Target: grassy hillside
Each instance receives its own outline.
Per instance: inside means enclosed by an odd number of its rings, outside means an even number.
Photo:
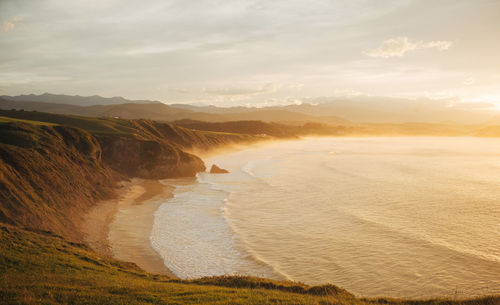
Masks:
[[[81,233],[77,230],[83,214],[99,200],[114,196],[114,187],[117,180],[133,177],[160,179],[178,177],[190,177],[205,169],[203,161],[198,157],[185,151],[189,149],[211,149],[227,144],[256,140],[253,136],[203,131],[195,131],[167,124],[144,120],[106,119],[59,115],[46,113],[22,111],[0,111],[0,222],[52,231],[74,240],[81,240]]]
[[[465,301],[438,300],[420,301],[404,301],[377,299],[362,300],[354,297],[346,291],[332,285],[311,287],[297,283],[283,282],[244,277],[223,277],[207,278],[190,281],[172,280],[163,276],[144,273],[134,265],[99,256],[83,244],[67,242],[62,238],[51,233],[40,231],[27,230],[0,224],[0,303],[5,304],[182,304],[358,304],[401,304],[492,305],[500,304],[500,297],[488,297]]]
[[[191,120],[181,120],[172,122],[176,125],[203,131],[228,132],[245,134],[264,135],[262,134],[278,137],[296,137],[298,129],[286,125],[275,123],[269,123],[261,121],[244,121],[212,122],[207,122]]]
[[[95,117],[109,117],[107,118],[119,117],[129,119],[148,119],[160,121],[170,121],[187,118],[199,120],[218,121],[224,121],[223,117],[217,114],[204,113],[200,113],[178,108],[168,106],[162,103],[137,103],[126,100],[119,104],[95,105],[84,106],[82,105],[68,104],[58,99],[54,102],[46,102],[27,100],[9,100],[0,98],[0,109],[8,110],[15,109],[19,110],[45,112],[68,115],[75,115]]]
[[[0,123],[13,122],[20,122],[33,124],[38,125],[48,125],[46,126],[56,125],[56,124],[44,122],[27,120],[11,118],[10,117],[0,116]]]
[[[81,236],[76,228],[81,218],[82,213],[94,204],[97,200],[109,198],[114,194],[114,182],[121,177],[102,163],[101,156],[102,152],[98,141],[88,133],[80,129],[56,125],[30,124],[22,122],[5,122],[0,124],[0,221],[12,224],[51,230],[78,240]]]
[[[297,138],[301,136],[349,136],[370,135],[385,132],[380,129],[374,129],[364,126],[356,126],[350,125],[346,126],[340,125],[335,126],[318,123],[306,123],[302,125],[288,125],[276,123],[272,123],[261,121],[238,121],[216,122],[207,122],[191,120],[180,120],[172,122],[176,125],[198,130],[203,131],[213,131],[218,132],[227,131],[231,132],[258,135],[265,135],[277,138]]]
[[[116,171],[130,177],[152,178],[159,179],[186,176],[194,176],[197,172],[205,170],[203,163],[198,157],[186,151],[191,150],[208,150],[234,143],[241,143],[259,140],[263,137],[231,133],[222,133],[206,131],[196,131],[168,124],[147,120],[135,120],[108,118],[96,118],[28,111],[0,110],[0,116],[21,120],[32,120],[35,124],[48,123],[80,128],[88,132],[97,139],[103,152],[102,157],[103,162]]]
[[[177,125],[195,129],[208,131],[253,134],[266,134],[276,137],[317,136],[477,136],[491,136],[498,137],[499,133],[491,130],[482,130],[486,125],[468,125],[451,123],[420,123],[416,122],[398,123],[364,123],[356,124],[331,116],[325,116],[328,112],[327,110],[322,117],[320,108],[310,105],[301,105],[301,109],[314,109],[315,116],[285,110],[290,108],[298,111],[295,106],[259,109],[240,107],[225,109],[213,107],[198,107],[209,112],[198,112],[192,110],[198,108],[193,106],[173,107],[161,103],[147,104],[134,104],[100,105],[85,107],[63,104],[53,104],[37,102],[7,101],[0,99],[0,109],[16,109],[33,110],[66,114],[62,117],[71,117],[76,118],[75,114],[96,118],[102,122],[115,120],[120,121],[114,117],[133,119],[148,119],[173,122]],[[20,119],[27,118],[26,114],[22,115],[17,114]],[[33,120],[38,120],[37,115],[33,115]],[[105,126],[97,126],[101,128],[108,128]],[[53,122],[51,118],[47,122]]]
[[[253,136],[242,134],[242,132],[226,130],[223,132],[207,132],[210,130],[195,131],[172,124],[158,122],[144,119],[136,120],[115,118],[97,117],[88,117],[73,115],[65,115],[42,112],[32,111],[0,110],[0,115],[4,121],[21,120],[28,120],[32,123],[37,124],[53,124],[64,125],[83,129],[95,135],[107,134],[118,135],[136,135],[142,138],[147,139],[161,137],[169,138],[172,142],[186,148],[200,148],[211,149],[213,145],[222,145],[229,144],[233,142],[252,141],[260,139]]]

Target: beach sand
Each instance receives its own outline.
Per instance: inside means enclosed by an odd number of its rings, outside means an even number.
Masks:
[[[164,184],[156,180],[147,180],[134,178],[127,182],[121,182],[118,199],[100,202],[85,215],[85,220],[82,227],[87,244],[98,253],[124,261],[133,262],[147,272],[166,275],[172,277],[176,277],[164,264],[163,260],[150,244],[150,235],[154,219],[154,213],[163,202],[172,196],[173,187]]]

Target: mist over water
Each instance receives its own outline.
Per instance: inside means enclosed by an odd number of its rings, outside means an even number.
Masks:
[[[500,293],[500,142],[495,139],[465,138],[323,138],[277,143],[264,147],[217,156],[205,161],[209,167],[213,163],[229,170],[230,174],[221,175],[201,174],[194,180],[169,180],[177,187],[174,198],[163,204],[156,213],[151,239],[152,245],[163,257],[167,266],[182,278],[227,274],[246,274],[299,281],[311,284],[333,283],[362,296],[418,297],[439,296],[467,296]]]

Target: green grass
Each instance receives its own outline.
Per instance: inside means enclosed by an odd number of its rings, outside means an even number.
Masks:
[[[231,304],[416,304],[442,304],[493,305],[500,304],[500,297],[488,297],[465,301],[438,300],[420,301],[410,301],[375,299],[364,300],[356,298],[344,290],[334,286],[309,287],[301,284],[289,282],[278,282],[270,280],[247,277],[215,277],[189,281],[173,280],[164,276],[145,273],[134,265],[99,256],[83,244],[69,242],[60,237],[47,232],[23,230],[12,226],[0,225],[0,304],[7,304]]]
[[[5,117],[5,120],[20,120],[26,122],[38,122],[38,124],[54,124],[79,128],[88,132],[105,144],[112,138],[136,139],[140,140],[165,142],[176,146],[182,149],[193,149],[208,150],[231,144],[239,144],[266,140],[263,136],[235,133],[231,132],[205,131],[192,130],[171,124],[158,122],[147,120],[136,120],[116,118],[107,118],[85,117],[81,116],[56,114],[32,111],[0,110],[0,117]]]
[[[85,117],[73,115],[65,115],[31,111],[0,110],[0,115],[8,118],[28,121],[32,121],[77,127],[93,133],[105,133],[122,134],[133,133],[136,129],[131,125],[130,120],[107,118],[103,118]]]
[[[35,124],[44,125],[63,125],[80,128],[94,134],[120,134],[122,135],[133,134],[150,137],[150,132],[140,125],[145,122],[153,122],[146,120],[136,120],[116,118],[111,118],[107,117],[103,118],[56,114],[32,111],[0,110],[0,122],[7,122],[18,121]],[[205,131],[200,131],[201,134],[210,135],[240,135],[237,133]],[[167,124],[165,123],[155,123],[156,124]]]
[[[20,119],[2,116],[0,116],[0,123],[20,122],[24,123],[28,123],[38,125],[50,126],[57,125],[57,124],[46,122],[37,121]]]

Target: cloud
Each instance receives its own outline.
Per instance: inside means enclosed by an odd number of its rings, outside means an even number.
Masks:
[[[191,102],[220,100],[227,104],[260,103],[270,98],[282,100],[331,95],[350,96],[363,92],[368,94],[415,97],[426,91],[455,90],[454,94],[474,98],[487,92],[498,95],[498,44],[494,39],[500,28],[493,26],[499,21],[491,13],[500,11],[500,1],[482,0],[466,2],[449,9],[449,2],[437,1],[431,5],[417,5],[414,0],[340,0],[286,1],[242,0],[238,1],[222,0],[205,1],[159,0],[142,1],[124,0],[93,0],[81,1],[47,0],[34,1],[0,0],[0,84],[8,95],[49,92],[88,95],[97,93],[110,96],[121,95],[136,99],[155,99],[176,102]],[[373,58],[360,54],[379,47],[389,38],[396,40],[395,44],[403,45],[400,53],[404,58]],[[279,90],[266,94],[262,88],[269,83],[278,84]],[[461,83],[472,75],[476,82],[468,87]],[[420,55],[439,55],[424,61],[414,57]],[[446,33],[441,35],[431,29],[446,27]],[[438,52],[438,49],[452,48],[457,50],[461,52]],[[474,29],[483,29],[484,35],[478,38]],[[401,20],[411,20],[411,24],[401,25]],[[443,25],[442,10],[448,14]],[[24,18],[17,23],[12,18],[17,16]],[[65,78],[59,82],[48,76]],[[455,44],[443,43],[438,40],[450,40]],[[2,30],[5,21],[9,24]]]
[[[450,41],[431,41],[427,42],[421,41],[412,41],[407,37],[398,37],[383,41],[381,45],[375,49],[367,50],[361,52],[365,55],[372,57],[380,57],[385,58],[396,57],[400,57],[404,55],[408,52],[420,49],[435,49],[441,51],[449,49],[453,43]]]
[[[8,32],[14,30],[16,23],[22,20],[22,19],[18,17],[15,17],[9,20],[4,21],[2,25],[2,31],[4,32]]]
[[[468,78],[467,79],[463,81],[463,84],[468,86],[469,85],[473,85],[475,82],[474,78],[470,77]]]
[[[261,102],[263,99],[272,97],[277,92],[283,90],[290,90],[287,84],[280,84],[270,83],[258,85],[257,84],[242,83],[235,85],[218,85],[213,84],[206,87],[195,86],[173,87],[168,86],[164,87],[168,90],[169,94],[168,100],[185,101],[192,103],[201,102],[205,104],[208,102],[234,106],[234,102],[240,102],[244,101],[252,103]]]
[[[265,85],[260,88],[232,88],[210,89],[204,89],[203,92],[213,95],[226,96],[251,96],[277,92],[276,91],[279,89],[279,86],[275,84],[270,83]]]

